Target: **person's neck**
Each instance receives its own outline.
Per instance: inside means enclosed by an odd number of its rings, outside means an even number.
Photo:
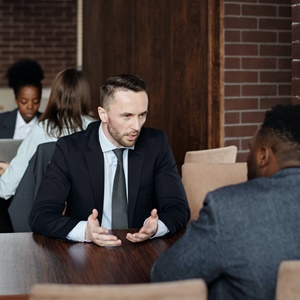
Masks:
[[[300,161],[298,160],[290,160],[285,162],[284,162],[280,164],[280,169],[288,168],[293,167],[300,167]]]

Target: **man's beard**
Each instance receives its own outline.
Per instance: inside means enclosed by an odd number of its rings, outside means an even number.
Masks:
[[[109,133],[117,143],[124,147],[130,147],[134,145],[135,144],[140,133],[139,131],[133,131],[122,135],[119,131],[113,124],[109,119],[107,123],[107,128]],[[135,140],[131,142],[130,141],[126,141],[122,138],[133,134],[135,134],[137,135]]]

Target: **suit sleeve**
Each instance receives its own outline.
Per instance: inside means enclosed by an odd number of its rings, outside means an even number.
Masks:
[[[185,279],[200,278],[204,279],[209,284],[218,277],[221,271],[221,265],[222,257],[220,249],[220,236],[217,216],[212,206],[208,204],[210,201],[206,201],[203,208],[201,209],[199,217],[196,221],[192,221],[188,226],[186,231],[182,237],[172,246],[168,250],[158,257],[151,269],[151,281],[155,282],[162,281],[172,281]]]
[[[47,236],[62,239],[66,239],[67,234],[75,227],[80,220],[79,220],[62,215],[69,193],[71,184],[68,175],[67,156],[68,158],[68,148],[64,139],[59,139],[56,146],[53,156],[40,186],[31,212],[29,218],[29,223],[33,232]]]
[[[173,234],[178,231],[183,229],[189,221],[190,215],[190,211],[185,191],[180,177],[178,173],[176,162],[166,136],[164,133],[161,145],[160,153],[161,153],[155,177],[155,198],[157,202],[158,214],[160,219],[168,228],[170,232],[169,235]]]

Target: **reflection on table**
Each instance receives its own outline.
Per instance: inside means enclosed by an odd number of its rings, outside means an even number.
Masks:
[[[127,241],[125,237],[128,230],[117,230],[113,232],[122,240],[122,246],[118,247],[99,247],[92,243],[70,243],[57,240],[30,233],[6,233],[0,234],[0,299],[7,295],[17,295],[17,299],[26,299],[31,287],[36,283],[60,283],[83,284],[109,284],[142,283],[149,282],[150,278],[150,269],[157,256],[168,248],[181,236],[183,232],[179,232],[169,239],[159,238],[135,244]]]

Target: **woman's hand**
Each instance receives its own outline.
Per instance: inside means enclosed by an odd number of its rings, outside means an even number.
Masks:
[[[5,172],[9,165],[9,163],[1,161],[0,164],[0,176],[3,175],[4,171]]]

